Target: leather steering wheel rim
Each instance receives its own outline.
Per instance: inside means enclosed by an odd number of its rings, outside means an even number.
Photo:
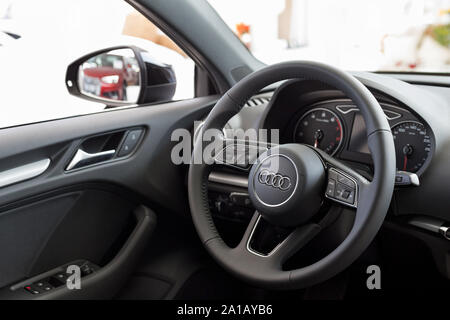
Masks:
[[[191,163],[189,169],[188,185],[190,209],[194,224],[202,243],[215,260],[227,270],[242,279],[258,286],[275,289],[296,289],[314,285],[330,278],[342,271],[358,258],[374,238],[381,226],[387,213],[392,196],[395,178],[395,152],[392,134],[386,117],[378,102],[367,88],[350,74],[330,66],[321,63],[305,61],[293,61],[269,66],[248,75],[236,84],[219,100],[206,119],[203,130],[214,128],[221,130],[231,117],[238,113],[249,98],[268,85],[279,81],[291,79],[307,79],[320,81],[342,91],[358,106],[365,121],[369,149],[373,158],[374,172],[373,180],[369,182],[341,163],[323,153],[318,152],[325,161],[345,170],[358,180],[359,188],[355,220],[352,229],[342,243],[324,258],[308,266],[293,270],[283,270],[280,264],[282,257],[262,257],[249,252],[244,242],[234,248],[228,247],[221,238],[214,224],[208,205],[208,184],[207,180],[211,166],[204,163],[200,164]],[[292,236],[296,243],[306,240],[311,230],[306,230],[299,227],[299,231]],[[203,148],[202,139],[198,139],[194,144],[194,154]],[[298,244],[288,245],[285,251],[292,254]],[[250,236],[251,229],[248,229],[244,238]],[[257,223],[254,216],[251,223]]]

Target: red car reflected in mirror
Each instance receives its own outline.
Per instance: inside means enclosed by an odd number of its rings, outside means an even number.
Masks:
[[[133,68],[131,62],[125,62],[123,56],[108,54],[101,54],[90,59],[83,65],[83,75],[82,88],[85,92],[96,96],[114,100],[127,101],[127,86],[137,84],[138,82],[138,77],[137,73]]]

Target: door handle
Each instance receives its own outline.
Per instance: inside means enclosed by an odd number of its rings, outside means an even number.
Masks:
[[[79,148],[75,155],[65,170],[67,171],[87,166],[93,164],[98,163],[112,159],[116,151],[117,150],[109,150],[96,153],[90,153],[86,152]]]

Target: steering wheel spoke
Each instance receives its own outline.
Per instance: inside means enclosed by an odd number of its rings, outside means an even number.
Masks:
[[[370,183],[367,179],[357,172],[341,161],[337,160],[324,152],[320,150],[315,149],[322,159],[325,165],[327,174],[327,185],[325,191],[325,197],[334,202],[356,209],[358,206],[358,200],[361,193]]]
[[[238,247],[242,249],[247,248],[253,235],[253,233],[260,220],[261,216],[256,210],[249,222],[240,243]]]
[[[273,257],[279,262],[280,266],[288,259],[300,250],[306,245],[320,232],[321,228],[318,224],[313,223],[309,223],[298,227],[293,230],[289,235],[277,248],[273,253]]]
[[[271,265],[276,265],[281,268],[283,263],[307,244],[320,232],[321,228],[318,224],[310,223],[297,227],[292,230],[283,230],[282,234],[278,233],[273,235],[274,239],[273,238],[272,248],[270,248],[265,252],[260,252],[255,247],[255,242],[260,241],[256,236],[257,228],[262,226],[263,222],[273,228],[270,224],[262,220],[262,216],[256,211],[250,222],[238,247],[241,250],[246,250],[249,254],[254,255],[269,261]]]

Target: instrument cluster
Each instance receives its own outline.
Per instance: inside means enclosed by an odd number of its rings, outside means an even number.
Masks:
[[[294,142],[311,145],[324,151],[333,156],[348,160],[367,162],[371,162],[370,151],[367,144],[366,128],[364,120],[358,108],[349,100],[333,100],[315,104],[303,109],[296,117],[293,127],[292,138]],[[392,130],[396,152],[397,170],[420,174],[426,167],[430,160],[434,144],[431,130],[428,125],[407,110],[391,104],[380,103],[385,113]]]

